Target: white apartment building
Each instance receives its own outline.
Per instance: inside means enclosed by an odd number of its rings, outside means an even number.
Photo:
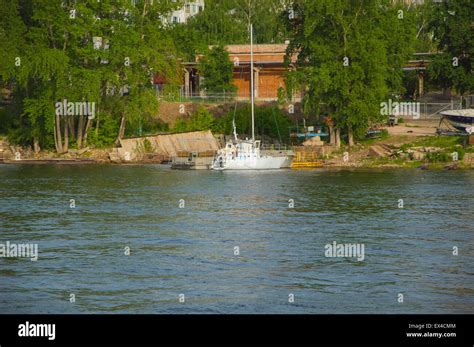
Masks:
[[[165,20],[169,23],[186,23],[189,18],[195,15],[204,10],[204,0],[185,0],[184,5],[181,9],[172,12],[170,16]]]

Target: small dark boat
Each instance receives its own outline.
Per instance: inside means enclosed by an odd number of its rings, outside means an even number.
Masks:
[[[468,134],[474,134],[474,109],[462,109],[460,110],[450,110],[439,112],[442,116],[440,123],[444,120],[446,120],[455,128],[460,131],[464,132]]]

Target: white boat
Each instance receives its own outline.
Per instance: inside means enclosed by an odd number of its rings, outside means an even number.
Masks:
[[[252,139],[240,140],[237,135],[235,124],[233,121],[234,133],[234,139],[227,142],[224,148],[220,149],[213,160],[212,167],[215,170],[260,170],[277,169],[290,167],[292,160],[292,156],[286,155],[261,155],[260,140],[255,140],[254,101],[254,89],[253,56],[253,28],[250,24],[251,58],[251,105],[252,127]]]
[[[279,156],[261,155],[260,150],[260,141],[256,140],[237,140],[227,142],[225,148],[221,149],[216,156],[213,162],[212,168],[215,170],[262,170],[286,168],[290,167],[292,160],[292,156]]]
[[[469,134],[474,134],[474,109],[462,109],[460,110],[451,110],[440,112],[443,117],[440,122],[440,125],[443,119],[447,119],[450,124],[456,129]]]

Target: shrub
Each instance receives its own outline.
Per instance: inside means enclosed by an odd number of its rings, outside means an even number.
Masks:
[[[172,131],[178,132],[195,131],[208,130],[213,128],[215,121],[214,117],[205,107],[200,105],[196,111],[192,114],[190,118],[186,119],[181,119],[183,118],[178,119]]]
[[[279,140],[281,137],[281,142],[286,143],[289,141],[289,132],[288,130],[291,125],[291,122],[287,115],[278,108],[270,106],[255,107],[255,132],[256,136],[267,136]],[[251,137],[251,108],[249,104],[248,106],[237,108],[235,111],[235,121],[238,135]],[[216,120],[213,130],[215,132],[229,135],[233,133],[232,122],[234,115],[234,109],[225,115]]]
[[[150,153],[154,151],[154,149],[150,141],[146,138],[145,138],[143,142],[143,146],[145,153]]]

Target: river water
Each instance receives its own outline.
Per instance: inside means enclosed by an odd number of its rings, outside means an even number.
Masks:
[[[0,258],[0,313],[474,313],[474,171],[362,170],[330,170],[243,172],[174,171],[165,166],[73,165],[0,165],[0,243],[33,243],[38,245],[38,261],[27,258]],[[326,244],[338,243],[364,245],[363,261],[353,257],[326,257]]]

